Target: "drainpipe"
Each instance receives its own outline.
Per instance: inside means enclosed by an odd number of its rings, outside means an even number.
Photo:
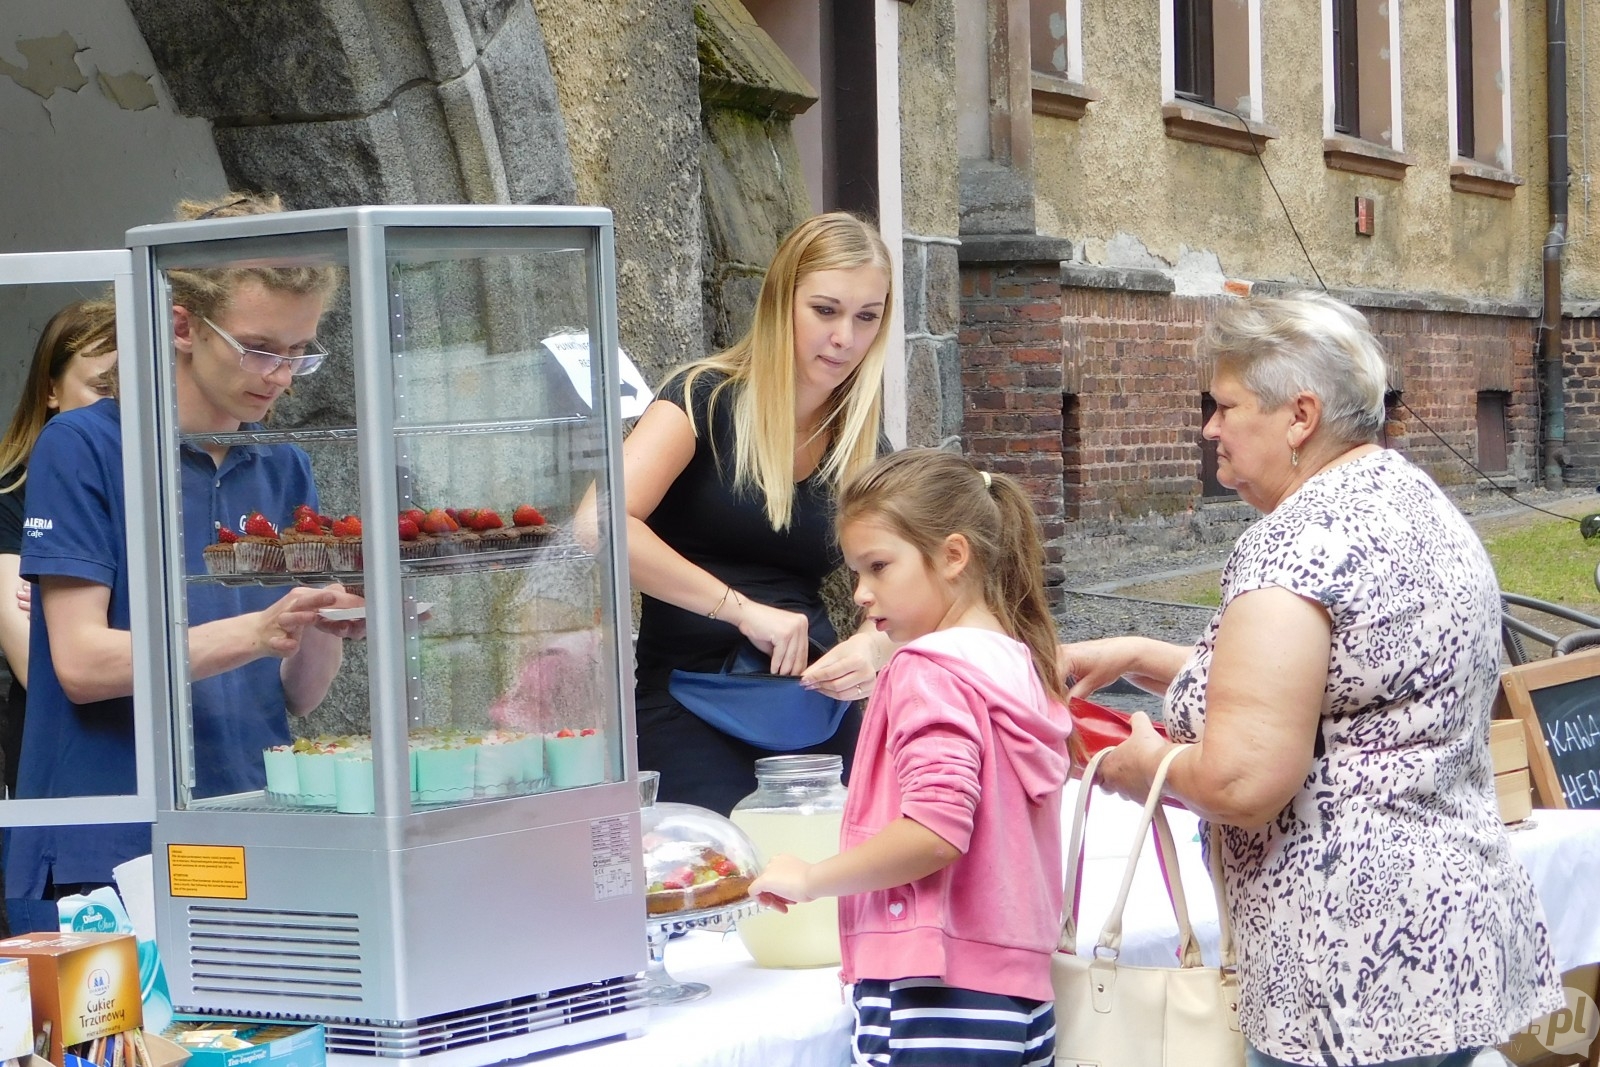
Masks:
[[[1539,348],[1543,371],[1544,459],[1544,479],[1546,489],[1562,489],[1565,454],[1564,389],[1564,363],[1561,334],[1562,302],[1562,256],[1566,242],[1569,186],[1567,88],[1567,57],[1565,0],[1546,0],[1547,32],[1547,126],[1549,229],[1543,245],[1543,296]]]

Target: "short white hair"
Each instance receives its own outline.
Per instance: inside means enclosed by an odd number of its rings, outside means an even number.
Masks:
[[[1279,297],[1249,296],[1224,306],[1211,321],[1200,342],[1200,355],[1211,362],[1213,373],[1234,376],[1252,393],[1263,410],[1276,410],[1302,392],[1309,392],[1322,402],[1322,422],[1332,436],[1350,444],[1377,441],[1386,418],[1385,399],[1388,373],[1381,349],[1364,316],[1354,308],[1325,294],[1306,292]]]

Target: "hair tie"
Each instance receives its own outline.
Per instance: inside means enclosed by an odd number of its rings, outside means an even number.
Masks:
[[[990,473],[986,471],[980,470],[979,473],[983,481],[984,487],[987,492],[992,488],[992,479]]]

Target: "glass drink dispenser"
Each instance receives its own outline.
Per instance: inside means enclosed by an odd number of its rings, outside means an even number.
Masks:
[[[642,1028],[643,895],[628,645],[626,562],[620,506],[614,275],[610,213],[599,208],[357,207],[169,224],[130,230],[138,346],[121,361],[128,434],[131,563],[151,592],[134,610],[133,628],[161,636],[135,669],[136,703],[156,710],[154,867],[159,941],[177,1009],[323,1021],[332,1060],[382,1057],[480,1065]],[[284,610],[285,629],[252,631],[285,640],[294,599],[310,588],[338,594],[294,642],[226,657],[228,627]],[[556,360],[550,338],[570,350],[577,338],[594,358]]]

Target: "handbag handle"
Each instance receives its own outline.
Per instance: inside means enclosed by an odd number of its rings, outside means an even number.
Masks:
[[[1097,951],[1104,949],[1114,956],[1120,949],[1122,919],[1146,832],[1153,827],[1158,857],[1163,868],[1164,880],[1179,930],[1179,954],[1185,967],[1200,965],[1200,952],[1190,923],[1170,827],[1161,806],[1161,794],[1169,767],[1185,746],[1173,746],[1162,759],[1154,776],[1114,905],[1097,944]],[[1059,950],[1075,953],[1084,830],[1091,792],[1106,750],[1095,755],[1085,770],[1074,807],[1072,828],[1065,865],[1064,900],[1066,904]]]

